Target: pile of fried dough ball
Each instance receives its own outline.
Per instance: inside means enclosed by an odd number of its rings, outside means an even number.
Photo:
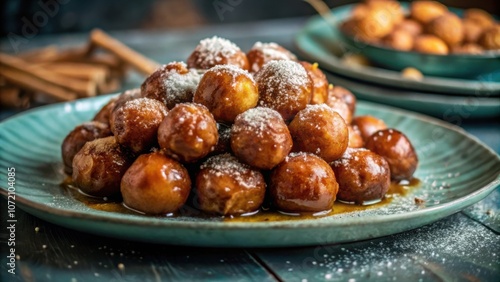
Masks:
[[[388,128],[384,121],[373,116],[355,116],[356,97],[345,88],[330,85],[318,65],[297,60],[296,56],[276,43],[256,43],[246,54],[232,42],[217,36],[201,40],[186,62],[171,62],[159,68],[145,80],[140,89],[129,90],[111,99],[95,116],[92,121],[81,124],[68,134],[61,147],[66,173],[71,174],[74,185],[85,194],[101,197],[120,195],[127,207],[148,214],[165,214],[174,213],[185,204],[191,194],[194,207],[209,214],[228,215],[249,214],[260,210],[265,200],[277,211],[302,214],[330,211],[336,199],[346,202],[360,204],[380,200],[387,192],[391,182],[411,179],[419,161],[410,140],[402,133],[395,129]]]
[[[412,1],[407,16],[398,1],[386,0],[366,0],[354,6],[349,19],[342,24],[341,29],[346,33],[361,41],[371,44],[378,45],[402,51],[414,51],[429,54],[445,55],[450,54],[480,54],[489,50],[500,50],[500,25],[491,14],[483,10],[474,8],[465,10],[462,18],[453,13],[444,5],[436,1]]]

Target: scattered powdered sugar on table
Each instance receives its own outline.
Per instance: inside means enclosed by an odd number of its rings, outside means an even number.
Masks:
[[[380,281],[447,281],[474,281],[474,275],[494,275],[494,270],[499,268],[500,243],[498,235],[477,223],[468,219],[463,214],[456,214],[448,220],[442,220],[418,229],[374,240],[334,245],[317,246],[312,252],[312,256],[305,258],[301,258],[303,264],[293,263],[297,267],[295,275],[301,272],[301,268],[312,268],[316,271],[307,270],[302,273],[315,273],[315,279],[321,278],[332,281],[364,281],[368,278]],[[492,243],[498,247],[491,249]],[[286,251],[280,255],[286,256]],[[285,267],[287,262],[282,262]],[[288,255],[287,260],[292,259]]]

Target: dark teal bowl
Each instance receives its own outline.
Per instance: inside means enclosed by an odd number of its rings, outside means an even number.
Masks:
[[[362,54],[366,57],[373,63],[381,67],[392,70],[399,71],[408,67],[413,67],[419,70],[425,75],[459,78],[465,78],[476,77],[479,75],[493,72],[500,71],[500,50],[490,51],[475,55],[459,54],[440,55],[426,54],[410,51],[401,51],[384,47],[379,45],[375,45],[360,41],[346,33],[337,25],[341,35],[341,39],[348,45],[351,51]],[[349,12],[354,5],[342,6],[345,21],[349,16]],[[451,12],[461,16],[463,11],[459,9],[449,8]],[[402,3],[403,8],[408,8],[407,3]]]

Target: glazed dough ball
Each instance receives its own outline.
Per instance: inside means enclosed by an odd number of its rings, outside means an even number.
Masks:
[[[396,29],[384,38],[382,42],[386,46],[393,49],[403,51],[409,51],[413,49],[414,42],[413,35],[401,29]]]
[[[226,39],[215,36],[214,37],[201,40],[187,60],[187,64],[189,68],[202,69],[209,69],[217,65],[232,65],[245,70],[249,70],[249,62],[244,52],[242,52],[240,48],[232,42]]]
[[[343,118],[346,123],[346,124],[350,124],[352,120],[353,115],[349,107],[345,101],[340,98],[333,96],[329,96],[326,102],[324,103],[327,105],[335,111]]]
[[[415,51],[428,54],[447,55],[449,51],[448,47],[445,42],[441,39],[433,35],[429,35],[426,34],[418,36],[415,40],[414,47]]]
[[[345,88],[337,85],[338,86],[329,85],[328,92],[328,97],[332,97],[337,97],[343,100],[348,106],[350,110],[352,115],[356,114],[355,113],[356,105],[356,98],[354,94],[352,92]],[[326,100],[331,99],[329,98]]]
[[[184,205],[189,195],[191,188],[191,181],[187,170],[178,162],[157,151],[152,153],[142,155],[137,158],[126,172],[121,181],[120,189],[123,197],[123,201],[126,206],[135,210],[149,214],[165,214],[174,212]]]
[[[478,25],[485,29],[492,27],[495,23],[495,21],[492,15],[482,9],[472,8],[470,9],[465,10],[463,17],[464,19],[469,20],[474,22]]]
[[[464,19],[462,22],[464,32],[464,36],[463,41],[466,43],[477,43],[484,30],[480,25],[475,22],[471,20]]]
[[[480,42],[481,46],[488,50],[496,50],[500,49],[500,24],[489,28],[489,29],[485,30],[480,39],[479,40],[479,44]]]
[[[157,145],[157,132],[160,125],[167,112],[166,106],[157,100],[146,98],[139,98],[126,102],[112,113],[110,121],[111,130],[115,136],[118,143],[123,146],[129,149],[136,154],[147,151]]]
[[[210,111],[218,122],[232,123],[238,114],[256,106],[259,98],[259,92],[256,83],[250,74],[246,71],[231,65],[221,65],[209,69],[203,76],[200,82],[194,97],[194,102],[206,106]]]
[[[145,80],[141,86],[141,90],[144,97],[155,99],[163,103],[170,109],[179,103],[192,102],[194,94],[201,78],[201,76],[196,69],[188,69],[186,64],[182,62],[171,62],[170,64],[164,65],[158,69]]]
[[[428,33],[436,36],[443,40],[448,46],[453,46],[460,43],[463,39],[464,33],[462,21],[459,17],[452,13],[447,13],[434,19],[427,24],[426,29]]]
[[[316,155],[305,153],[292,153],[272,171],[270,178],[270,185],[269,189],[272,202],[277,209],[281,211],[293,213],[330,211],[332,209],[339,187],[336,177],[331,168],[325,161]]]
[[[380,130],[388,128],[387,127],[387,126],[383,120],[369,115],[365,115],[361,116],[358,116],[353,118],[352,125],[357,127],[361,135],[362,139],[366,142],[367,139],[374,133]]]
[[[112,134],[107,124],[95,121],[87,122],[82,124],[75,127],[64,139],[61,147],[62,157],[64,165],[64,172],[71,175],[73,170],[72,165],[74,156],[79,152],[86,142],[105,137],[112,135]]]
[[[262,67],[264,65],[270,61],[275,60],[291,60],[296,61],[297,59],[295,55],[288,50],[281,46],[273,42],[269,43],[256,42],[251,49],[247,52],[247,56],[250,66],[250,72],[255,73],[259,71]]]
[[[166,115],[158,129],[158,142],[161,148],[165,150],[166,154],[175,159],[184,162],[193,162],[204,157],[213,150],[218,140],[218,133],[216,121],[206,107],[202,105],[193,103],[178,104],[171,110]]]
[[[266,185],[263,175],[258,171],[245,164],[239,162],[237,158],[229,154],[224,154],[211,157],[204,162],[196,178],[196,191],[199,202],[199,208],[204,211],[210,213],[215,213],[223,215],[243,214],[257,211],[260,207],[264,199],[266,189]]]
[[[356,25],[355,35],[359,36],[361,40],[362,39],[366,39],[370,42],[373,42],[373,39],[380,39],[387,35],[391,32],[394,27],[396,23],[394,15],[392,10],[384,7],[378,6],[376,7],[371,7],[365,16],[360,18],[356,20],[355,27]]]
[[[337,196],[338,200],[358,204],[368,203],[381,200],[387,192],[390,186],[390,170],[387,161],[382,157],[368,150],[361,148],[348,148],[341,158],[331,163],[331,166],[337,178],[339,185],[339,190]]]
[[[405,31],[414,37],[418,36],[418,35],[422,34],[423,30],[423,26],[418,21],[411,19],[405,19],[395,27],[395,30],[403,30]]]
[[[434,1],[413,1],[410,5],[410,17],[418,21],[423,24],[427,24],[434,19],[445,14],[449,10],[446,6],[438,2]]]
[[[289,125],[289,129],[292,136],[294,145],[293,150],[296,151],[309,152],[318,155],[326,161],[330,162],[342,156],[348,145],[349,136],[347,124],[341,116],[331,108],[323,103],[319,105],[309,105],[303,110],[299,112]]]
[[[72,178],[75,185],[83,192],[90,195],[95,196],[105,197],[114,195],[120,193],[120,182],[123,175],[128,168],[132,163],[131,159],[116,141],[115,137],[111,136],[110,137],[102,138],[87,142],[75,156],[73,160],[73,169]]]
[[[386,11],[391,17],[391,19],[394,25],[396,25],[400,23],[404,20],[405,15],[403,10],[399,2],[398,1],[388,0],[373,0],[371,1],[365,1],[368,5],[369,9],[382,9]]]
[[[296,62],[288,60],[282,60],[278,61],[271,61],[263,66],[261,70],[255,76],[258,87],[258,91],[260,96],[259,101],[260,106],[272,108],[280,113],[285,121],[289,121],[294,117],[296,113],[305,108],[309,103],[311,99],[311,94],[313,90],[313,83],[307,72],[302,65]]]
[[[109,128],[109,121],[111,113],[115,106],[115,103],[118,98],[118,96],[117,96],[110,99],[96,114],[93,118],[92,121],[94,121],[102,123],[108,126]]]
[[[313,83],[313,89],[311,99],[311,104],[320,104],[326,102],[328,95],[328,83],[327,79],[325,75],[319,68],[317,63],[311,64],[301,60],[300,64],[304,67],[307,72]]]
[[[358,127],[354,125],[348,125],[349,138],[348,147],[351,148],[359,148],[364,147],[364,142],[360,131]]]
[[[401,72],[401,75],[403,78],[418,81],[420,81],[424,79],[424,75],[417,69],[412,67],[406,67],[408,68],[404,68]]]
[[[410,180],[418,165],[418,157],[409,139],[402,133],[394,129],[384,129],[373,134],[365,143],[365,147],[375,153],[385,158],[389,164],[391,175],[391,179],[399,181],[400,180]]]
[[[257,107],[246,111],[237,116],[231,130],[231,148],[236,157],[245,163],[254,167],[262,169],[271,169],[284,160],[291,150],[292,146],[292,139],[288,128],[280,114],[273,109],[261,107]]]

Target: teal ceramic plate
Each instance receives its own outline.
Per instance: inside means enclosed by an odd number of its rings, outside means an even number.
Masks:
[[[329,25],[325,20],[318,16],[313,17],[307,22],[305,26],[295,37],[295,45],[298,51],[306,60],[318,62],[322,68],[347,77],[387,86],[403,88],[414,91],[429,91],[435,93],[439,93],[470,96],[471,95],[479,95],[485,97],[500,96],[500,68],[495,72],[486,73],[470,79],[460,79],[431,76],[427,76],[421,81],[415,81],[402,78],[400,72],[377,67],[351,67],[342,63],[340,59],[345,52],[351,52],[348,45],[342,40],[341,34],[337,28],[337,25],[348,17],[351,9],[352,5],[347,5],[332,10],[334,20]],[[385,55],[379,59],[390,63],[399,60],[394,54],[389,55]],[[500,60],[500,58],[496,57],[487,61],[494,63]],[[457,65],[451,64],[446,64],[447,68],[457,68]],[[366,48],[361,48],[363,53]],[[364,47],[371,47],[367,45]]]
[[[431,115],[452,123],[458,124],[467,119],[476,118],[474,119],[500,117],[500,97],[486,98],[478,95],[464,96],[454,96],[439,94],[424,93],[416,91],[396,89],[392,88],[385,88],[368,83],[358,81],[354,81],[341,76],[330,73],[325,73],[329,82],[335,85],[339,85],[347,88],[355,94],[357,98],[368,101],[379,102],[389,105],[398,107]]]
[[[7,167],[15,167],[15,201],[18,207],[40,218],[56,224],[81,231],[112,237],[169,244],[221,247],[272,247],[327,244],[367,239],[397,233],[427,224],[452,214],[486,197],[500,182],[500,160],[498,155],[479,141],[458,128],[432,118],[372,103],[360,102],[358,106],[358,114],[371,114],[384,119],[389,126],[403,130],[413,142],[421,161],[416,173],[422,185],[404,196],[394,198],[389,204],[378,208],[311,219],[264,222],[225,222],[217,218],[206,219],[187,216],[173,217],[155,217],[94,210],[65,193],[60,184],[64,178],[60,154],[60,145],[66,134],[76,125],[91,118],[99,108],[108,100],[108,96],[81,100],[69,103],[57,104],[32,110],[8,119],[0,124],[0,147],[2,151],[0,158],[0,191],[5,197],[8,193]],[[415,196],[426,201],[421,205],[415,205]]]

